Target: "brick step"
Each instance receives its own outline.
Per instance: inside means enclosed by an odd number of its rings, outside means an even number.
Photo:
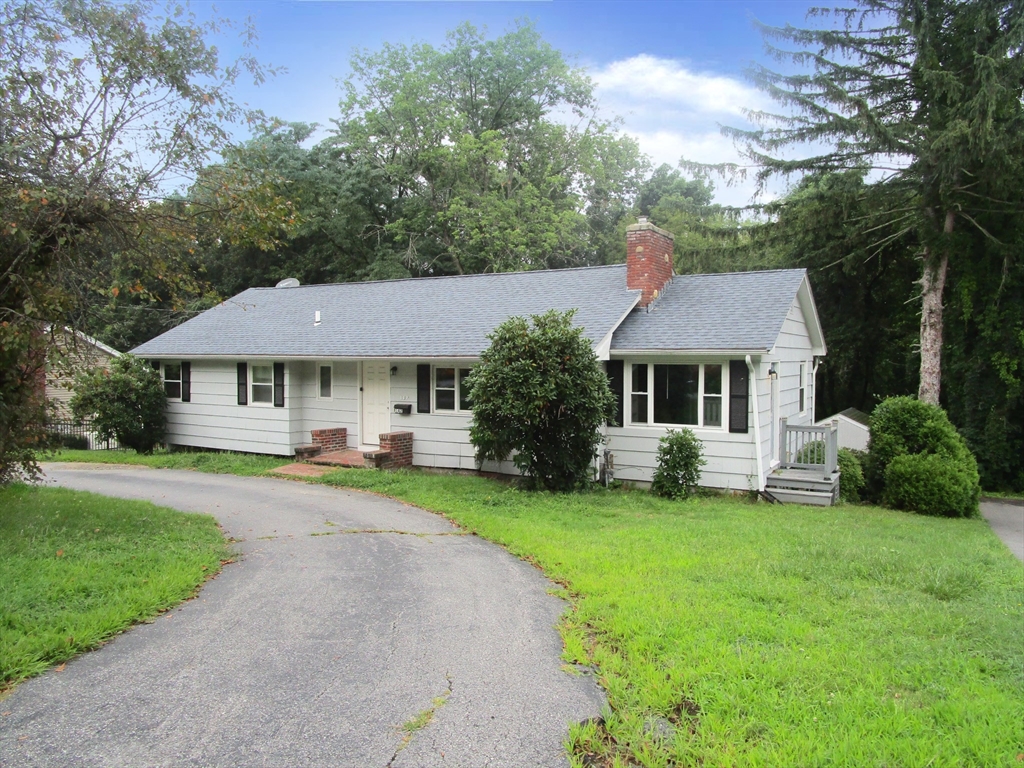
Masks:
[[[351,467],[363,467],[368,466],[364,458],[364,452],[354,449],[347,449],[345,450],[322,453],[306,460],[308,463],[326,466]]]

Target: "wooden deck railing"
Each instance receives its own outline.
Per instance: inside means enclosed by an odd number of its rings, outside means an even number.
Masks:
[[[803,426],[789,425],[786,418],[781,418],[780,423],[780,468],[821,469],[826,478],[836,471],[838,464],[837,460],[838,440],[838,421],[832,421],[828,426]]]

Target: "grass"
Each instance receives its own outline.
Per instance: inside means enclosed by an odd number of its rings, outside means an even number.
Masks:
[[[212,516],[185,514],[146,502],[112,499],[84,492],[24,485],[0,486],[0,694],[20,681],[96,646],[135,623],[153,617],[192,595],[208,577],[218,571],[227,555],[226,543]]]
[[[1024,492],[1002,491],[982,491],[980,496],[984,499],[986,498],[1012,500],[1024,500]]]
[[[64,449],[45,456],[45,461],[141,465],[157,468],[188,469],[212,473],[245,476],[258,476],[278,467],[291,463],[295,459],[254,454],[226,452],[169,452],[161,449],[149,455],[139,454],[132,450],[94,451]]]
[[[777,507],[726,499],[669,502],[636,492],[602,492],[573,496],[525,493],[480,477],[344,470],[325,475],[320,482],[390,495],[436,511],[540,566],[570,592],[572,608],[562,623],[566,662],[595,664],[611,704],[603,722],[571,727],[570,743],[574,764],[593,766],[1010,766],[1024,761],[1024,570],[981,520],[938,519],[870,507]]]
[[[483,477],[342,469],[324,476],[319,482],[389,495],[436,511],[533,562],[564,587],[572,605],[561,625],[565,662],[595,665],[611,705],[603,720],[570,728],[570,748],[575,766],[1016,766],[1024,762],[1024,570],[982,520],[939,519],[869,507],[777,507],[726,499],[671,502],[636,492],[598,492],[572,496],[526,493]],[[228,454],[164,454],[131,462],[258,474],[278,460]],[[104,454],[67,451],[61,460],[95,460]],[[118,451],[109,460],[129,464]]]

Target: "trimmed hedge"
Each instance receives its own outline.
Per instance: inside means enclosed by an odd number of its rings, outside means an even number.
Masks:
[[[891,461],[886,471],[883,504],[894,508],[909,510],[924,514],[948,517],[969,517],[975,514],[978,507],[979,485],[977,469],[964,462],[955,460],[943,455],[918,453],[898,456]]]
[[[893,397],[882,402],[874,410],[870,419],[871,432],[868,457],[865,469],[867,494],[870,499],[898,508],[948,516],[970,516],[977,513],[977,500],[980,492],[977,464],[965,441],[940,407],[925,403],[911,397]],[[949,493],[947,498],[939,500],[942,495]]]

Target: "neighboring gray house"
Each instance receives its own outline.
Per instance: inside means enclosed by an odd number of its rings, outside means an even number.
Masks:
[[[815,362],[827,351],[805,270],[672,276],[672,235],[642,220],[627,231],[628,264],[572,269],[323,285],[249,289],[132,351],[161,364],[169,394],[167,440],[169,444],[290,456],[316,438],[327,450],[343,446],[371,449],[391,443],[391,433],[411,434],[412,465],[476,469],[468,428],[472,415],[461,383],[488,344],[487,335],[506,318],[569,309],[607,369],[619,402],[619,425],[605,430],[617,480],[650,482],[660,439],[670,427],[689,426],[705,444],[704,486],[760,491],[778,460],[781,419],[791,425],[812,425]],[[512,463],[484,469],[514,472]]]

